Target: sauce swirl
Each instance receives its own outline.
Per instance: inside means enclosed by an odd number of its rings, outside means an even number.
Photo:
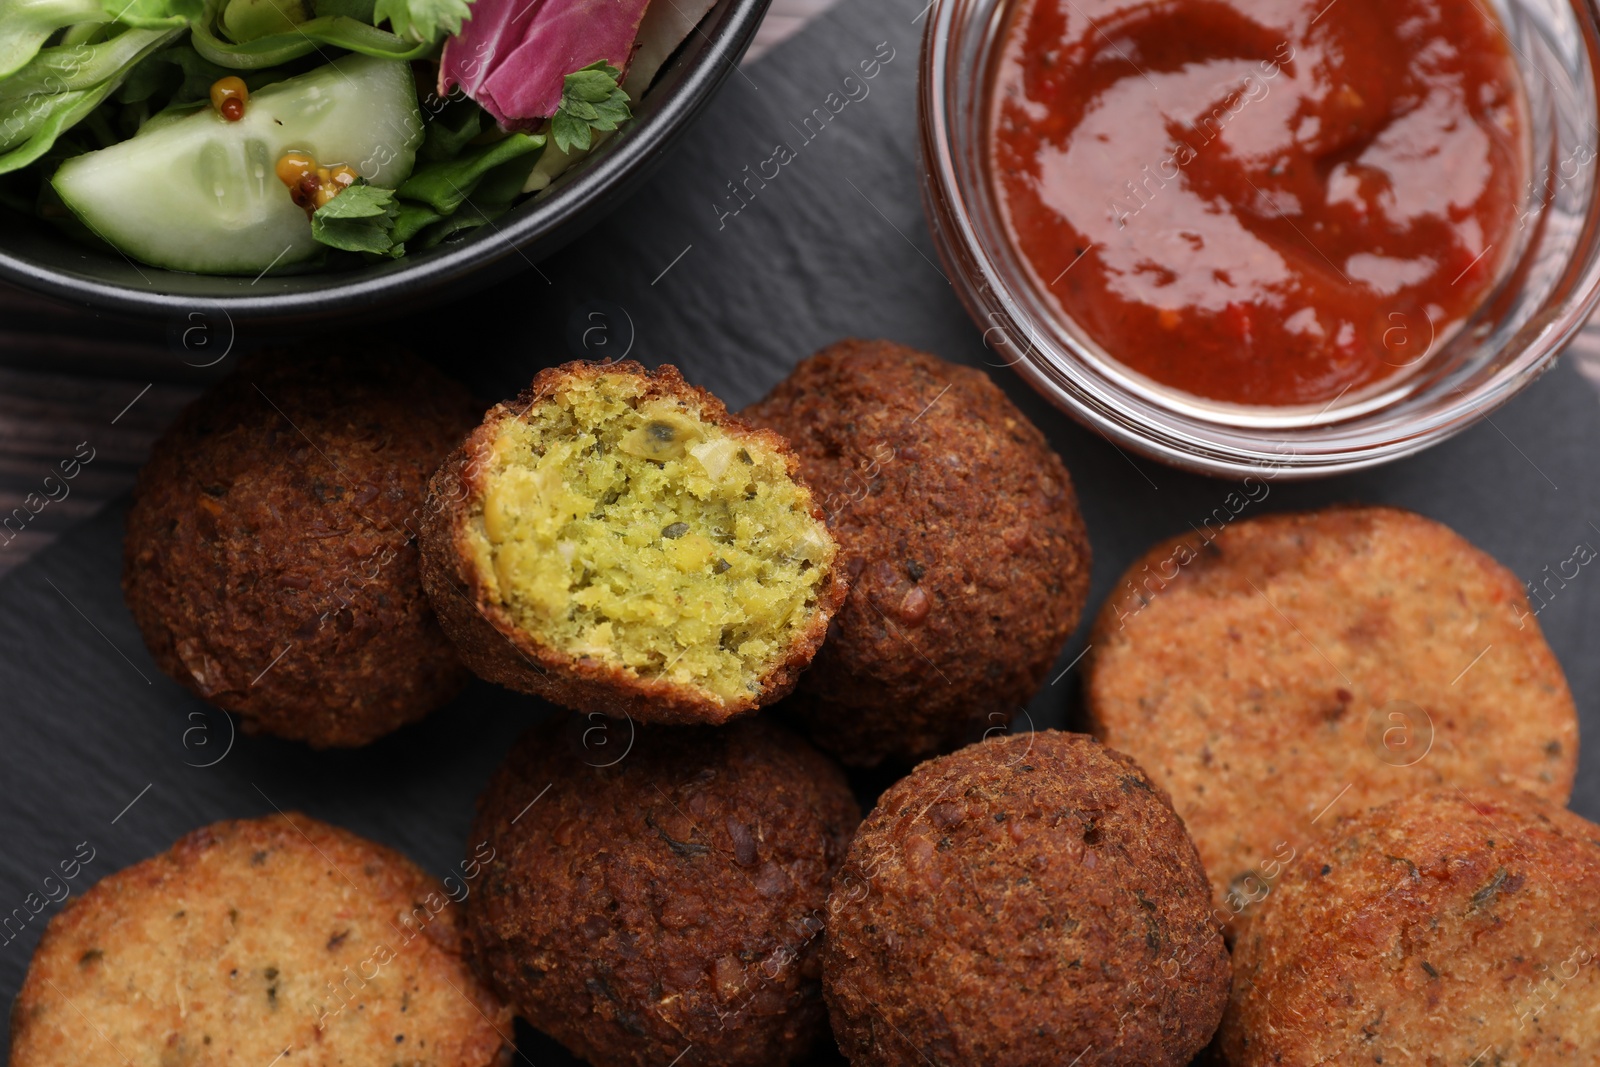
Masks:
[[[1421,364],[1488,296],[1516,244],[1518,207],[1529,169],[1521,83],[1498,20],[1472,0],[1019,0],[1001,43],[990,97],[987,154],[1009,237],[1043,291],[1117,361],[1163,384],[1211,400],[1252,405],[1316,405],[1355,395]]]

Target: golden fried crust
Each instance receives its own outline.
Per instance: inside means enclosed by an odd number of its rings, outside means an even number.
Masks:
[[[467,392],[409,354],[360,357],[318,353],[273,352],[245,360],[234,375],[193,403],[159,441],[139,478],[125,538],[123,588],[127,603],[161,669],[202,698],[241,716],[244,728],[323,746],[360,746],[428,713],[454,696],[469,677],[440,630],[420,584],[416,543],[428,477],[477,417]]]
[[[562,742],[559,722],[531,731],[513,750],[481,799],[473,839],[489,841],[496,855],[466,906],[480,967],[523,1016],[594,1066],[779,1067],[802,1059],[825,1029],[819,956],[829,883],[861,814],[837,764],[762,716],[718,728],[640,728],[627,755],[596,768]]]
[[[1195,533],[1158,545],[1128,571],[1099,616],[1086,668],[1087,707],[1093,731],[1107,744],[1131,753],[1171,793],[1211,876],[1221,920],[1233,925],[1247,919],[1280,870],[1317,830],[1320,813],[1339,814],[1447,783],[1519,786],[1563,803],[1572,789],[1577,753],[1577,717],[1561,668],[1543,639],[1516,577],[1438,522],[1389,507],[1349,507],[1239,521],[1205,539]]]
[[[846,340],[806,360],[764,400],[745,411],[752,421],[775,428],[791,440],[837,536],[852,588],[829,637],[789,704],[821,745],[853,766],[916,760],[958,747],[1006,724],[1033,695],[1079,619],[1089,587],[1090,549],[1068,471],[1037,429],[984,374],[893,343]]]
[[[773,666],[747,698],[725,702],[664,677],[644,678],[633,671],[589,657],[575,657],[542,641],[538,635],[520,628],[480,574],[468,540],[469,523],[481,510],[485,481],[501,423],[519,418],[562,383],[630,372],[648,383],[641,401],[664,398],[687,400],[700,420],[719,427],[737,439],[756,442],[785,458],[789,478],[805,486],[791,446],[777,434],[750,426],[708,391],[688,384],[674,366],[663,365],[650,372],[633,360],[606,364],[578,361],[541,371],[514,402],[495,405],[474,432],[442,464],[430,483],[428,507],[422,530],[422,578],[441,623],[467,665],[481,677],[579,711],[671,724],[720,723],[786,696],[825,640],[829,621],[844,599],[848,587],[841,568],[835,564],[817,592],[817,601],[806,630],[795,638],[785,659]],[[813,508],[814,518],[823,519],[821,509]]]
[[[1199,858],[1169,802],[1131,759],[1079,734],[1050,731],[999,736],[921,765],[889,790],[863,824],[831,889],[823,984],[836,1037],[854,1067],[972,1064],[1180,1067],[1207,1044],[1223,1012],[1230,976],[1228,951],[1209,918],[1209,892]]]
[[[1318,1067],[1335,1064],[1594,1064],[1600,1035],[1600,827],[1529,794],[1492,787],[1418,794],[1339,821],[1294,864],[1240,937],[1234,953],[1237,979],[1221,1035],[1221,1047],[1233,1067]]]
[[[39,944],[12,1013],[10,1063],[15,1067],[64,1067],[71,1064],[112,1063],[138,1067],[261,1067],[283,1052],[283,1062],[306,1067],[400,1063],[412,1067],[486,1067],[508,1058],[511,1013],[475,980],[465,960],[459,915],[433,879],[392,850],[297,813],[214,824],[188,834],[169,851],[108,876],[52,919]]]

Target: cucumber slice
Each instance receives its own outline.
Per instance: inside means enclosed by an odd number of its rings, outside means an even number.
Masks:
[[[275,174],[275,162],[288,150],[305,151],[323,165],[349,164],[372,184],[394,188],[410,174],[423,133],[413,76],[405,62],[354,55],[252,93],[244,118],[229,123],[209,107],[107,148],[64,161],[51,183],[72,212],[100,237],[129,256],[151,265],[195,273],[250,274],[316,257],[324,247],[312,238],[310,222]]]

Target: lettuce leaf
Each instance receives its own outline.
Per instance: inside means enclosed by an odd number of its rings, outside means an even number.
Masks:
[[[0,129],[0,174],[20,169],[46,154],[60,135],[85,119],[120,86],[137,64],[183,32],[181,28],[165,29],[126,29],[97,44],[73,44],[40,50],[22,69],[0,81],[0,105],[7,117]]]
[[[410,240],[411,247],[418,249],[430,248],[454,235],[491,224],[512,207],[521,194],[521,188],[530,169],[526,159],[518,159],[501,165],[487,172],[477,184],[473,194],[461,204],[455,212],[434,218]]]
[[[204,0],[102,0],[104,7],[113,20],[127,25],[144,28],[168,28],[185,25],[201,18],[204,12]]]
[[[233,70],[252,70],[275,66],[320,51],[319,46],[326,45],[370,56],[408,61],[421,58],[433,50],[434,45],[405,40],[389,32],[345,16],[319,16],[296,26],[292,31],[269,34],[240,44],[224,40],[204,18],[191,27],[191,41],[194,48],[204,59]]]
[[[201,17],[205,0],[0,0],[0,80],[23,70],[56,31],[75,25],[113,22],[144,29],[175,29]]]
[[[516,133],[490,144],[467,147],[457,158],[421,163],[400,186],[398,193],[402,198],[423,203],[442,216],[451,215],[471,195],[488,172],[504,164],[527,157],[541,149],[546,141],[545,136]],[[529,157],[526,170],[531,170],[533,160]]]

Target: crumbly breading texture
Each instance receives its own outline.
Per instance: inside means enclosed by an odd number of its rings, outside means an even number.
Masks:
[[[55,1067],[83,1063],[125,1063],[133,1067],[263,1067],[282,1051],[284,1063],[306,1067],[400,1063],[410,1067],[484,1067],[501,1062],[511,1016],[474,978],[463,956],[458,913],[437,882],[395,852],[297,813],[214,824],[187,835],[169,851],[108,876],[54,918],[42,938],[12,1013],[10,1061],[14,1067]]]
[[[488,841],[497,854],[466,906],[480,967],[524,1017],[596,1067],[778,1067],[801,1060],[827,1029],[818,976],[829,880],[840,862],[861,814],[839,767],[788,731],[759,716],[718,728],[637,727],[578,718],[577,744],[563,744],[560,721],[531,731],[510,754],[483,794],[473,838]]]
[[[1100,614],[1085,675],[1091,729],[1107,744],[1132,754],[1173,797],[1211,876],[1220,916],[1231,924],[1245,923],[1281,868],[1333,816],[1443,784],[1516,786],[1564,803],[1571,791],[1577,756],[1577,712],[1560,667],[1543,639],[1518,580],[1502,566],[1441,524],[1398,509],[1360,506],[1236,521],[1205,543],[1195,533],[1158,546],[1130,569]]]
[[[723,700],[745,699],[809,624],[837,548],[813,515],[810,493],[788,476],[786,459],[759,437],[740,435],[702,418],[692,396],[647,397],[645,378],[630,373],[603,373],[560,380],[519,418],[500,422],[477,522],[470,528],[485,581],[519,625],[563,652],[626,668],[645,677],[664,676]]]
[[[243,728],[324,746],[360,746],[428,713],[458,693],[469,676],[439,628],[419,576],[416,536],[422,521],[428,478],[481,415],[464,388],[408,353],[344,354],[268,351],[245,359],[234,374],[190,405],[157,443],[139,478],[125,538],[123,586],[126,602],[161,670],[202,698],[241,716]]]
[[[1320,1067],[1335,1064],[1415,1064],[1590,1065],[1600,1049],[1600,826],[1521,791],[1471,787],[1416,795],[1337,822],[1285,875],[1234,947],[1236,980],[1220,1043],[1232,1067]]]
[[[1091,553],[1070,476],[1040,431],[984,373],[890,342],[847,340],[804,360],[768,397],[745,411],[749,419],[786,435],[799,455],[802,470],[825,510],[852,587],[829,636],[790,702],[818,743],[852,765],[912,762],[956,748],[1004,726],[1033,696],[1079,619],[1088,590]]]
[[[830,895],[824,985],[839,1046],[855,1067],[973,1064],[1183,1067],[1211,1038],[1226,1002],[1230,971],[1227,949],[1210,919],[1207,883],[1193,846],[1167,800],[1132,760],[1085,735],[1049,731],[999,736],[923,764],[888,790],[858,832]]]

